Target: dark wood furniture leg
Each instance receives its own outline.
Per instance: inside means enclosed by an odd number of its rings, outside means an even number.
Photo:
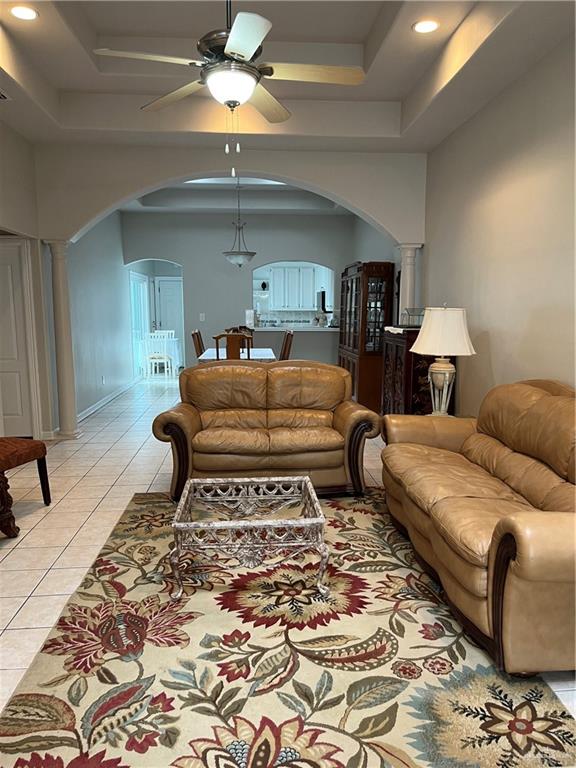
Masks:
[[[20,529],[16,524],[14,516],[12,512],[12,498],[9,492],[9,484],[4,471],[0,471],[0,531],[9,538],[16,538]]]
[[[42,456],[37,462],[38,471],[44,503],[47,507],[51,502],[51,498],[48,475],[46,463],[46,458]]]

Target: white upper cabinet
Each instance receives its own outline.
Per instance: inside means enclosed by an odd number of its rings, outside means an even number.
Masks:
[[[331,307],[333,303],[333,271],[329,268],[309,262],[278,262],[254,270],[253,274],[254,296],[254,307],[257,311],[284,310],[306,310],[313,311],[317,309],[317,291],[326,290],[326,307]],[[267,283],[266,290],[262,290],[263,282]]]

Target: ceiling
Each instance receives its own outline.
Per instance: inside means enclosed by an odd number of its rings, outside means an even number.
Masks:
[[[569,34],[573,27],[573,2],[413,2],[270,0],[264,2],[234,1],[232,11],[247,10],[266,16],[273,24],[260,61],[360,65],[367,75],[360,87],[273,81],[267,87],[290,108],[293,116],[284,123],[270,125],[247,104],[239,110],[243,147],[265,149],[388,151],[428,151]],[[140,105],[191,80],[190,73],[177,65],[96,57],[91,50],[97,46],[196,57],[196,40],[209,30],[224,27],[225,5],[223,0],[206,2],[136,1],[27,2],[41,14],[35,22],[18,21],[9,12],[14,3],[0,0],[0,89],[9,99],[0,102],[0,118],[34,142],[78,142],[221,147],[226,110],[206,95],[196,95],[160,112],[142,113]],[[439,21],[439,29],[431,35],[418,35],[411,30],[414,22],[428,16]]]
[[[123,212],[151,213],[235,214],[237,209],[237,180],[228,176],[187,181],[157,190],[125,203],[118,209]],[[343,215],[352,216],[350,211],[325,197],[279,182],[256,178],[240,178],[241,214]]]

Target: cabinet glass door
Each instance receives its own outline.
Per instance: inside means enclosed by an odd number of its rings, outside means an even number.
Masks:
[[[369,277],[367,283],[366,312],[365,352],[382,352],[383,348],[384,320],[384,298],[386,290],[386,281],[381,277]]]

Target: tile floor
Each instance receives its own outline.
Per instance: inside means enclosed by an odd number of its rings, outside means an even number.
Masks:
[[[48,508],[43,505],[35,462],[9,472],[16,519],[21,531],[17,539],[0,538],[0,710],[5,704],[62,611],[69,597],[75,590],[134,493],[169,490],[172,462],[169,445],[158,441],[150,434],[153,417],[179,400],[177,382],[160,377],[135,386],[81,423],[82,436],[78,440],[53,442],[49,446],[47,459],[53,503]],[[366,444],[364,465],[367,485],[380,485],[380,453],[383,442],[378,438]],[[558,673],[546,678],[572,712],[576,712],[576,685],[572,674]]]

